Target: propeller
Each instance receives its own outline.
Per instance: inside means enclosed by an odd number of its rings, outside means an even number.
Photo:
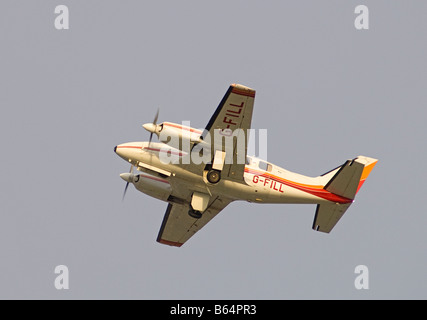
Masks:
[[[120,175],[120,177],[126,181],[127,181],[122,198],[122,200],[123,202],[125,197],[130,181],[130,175],[134,174],[133,173],[133,167],[134,169],[133,163],[130,168],[130,169],[129,173],[125,173]]]
[[[143,125],[144,129],[145,129],[150,132],[149,142],[148,146],[149,148],[153,137],[153,133],[156,133],[157,129],[157,122],[159,114],[159,110],[158,108],[152,123],[147,123]]]
[[[158,108],[154,118],[153,122],[152,122],[155,127],[157,124],[157,122],[159,114],[159,110]],[[151,132],[149,140],[149,147],[150,145],[152,140],[153,134],[153,132]]]
[[[147,131],[151,132],[150,135],[148,147],[150,147],[153,135],[156,131],[157,126],[157,122],[159,114],[159,110],[158,108],[152,123],[148,123],[143,125],[143,126]],[[121,178],[126,181],[124,192],[122,197],[122,201],[124,201],[125,196],[127,192],[128,187],[133,178],[133,172],[134,166],[132,163],[130,169],[129,173],[124,173],[120,174]]]

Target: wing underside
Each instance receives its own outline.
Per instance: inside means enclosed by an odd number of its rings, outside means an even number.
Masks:
[[[240,181],[243,180],[244,169],[247,150],[248,136],[251,125],[255,94],[255,90],[238,84],[232,84],[228,90],[214,114],[206,127],[206,131],[210,133],[211,139],[214,138],[211,146],[211,153],[214,157],[218,150],[225,154],[225,163],[221,173],[222,177]],[[231,137],[233,144],[228,144],[224,141]],[[221,140],[215,138],[222,136]]]
[[[163,220],[157,239],[159,243],[180,247],[198,231],[202,228],[224,208],[231,202],[216,196],[210,203],[200,219],[196,219],[188,215],[189,206],[185,204],[169,203],[165,214]]]
[[[221,179],[230,179],[236,181],[243,181],[248,139],[248,130],[250,129],[255,95],[255,90],[238,84],[232,84],[227,91],[207,125],[202,137],[205,143],[209,143],[211,162],[198,164],[181,164],[183,169],[202,176],[205,171],[213,169],[221,171]],[[232,201],[220,196],[211,195],[207,209],[203,211],[202,216],[199,220],[188,215],[189,203],[169,203],[158,236],[157,241],[163,244],[180,247]],[[232,140],[232,144],[226,142],[227,138]],[[190,198],[193,191],[189,188],[190,195],[186,199]]]
[[[248,139],[248,130],[250,129],[254,103],[255,94],[255,90],[238,84],[232,84],[227,91],[208,123],[201,138],[210,145],[211,163],[214,163],[215,154],[217,156],[219,150],[224,157],[225,162],[221,167],[221,178],[243,181],[243,177]],[[192,164],[186,166],[186,169],[192,172],[200,174],[206,169],[205,164],[197,165]],[[231,140],[234,143],[226,143]],[[200,144],[199,148],[203,147]]]

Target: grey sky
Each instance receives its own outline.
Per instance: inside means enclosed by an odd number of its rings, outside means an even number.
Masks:
[[[0,132],[2,151],[0,174],[0,298],[38,298],[255,299],[321,298],[356,299],[427,298],[426,211],[424,202],[427,177],[423,162],[426,157],[427,40],[426,1],[183,1],[8,1],[0,3]],[[289,170],[315,177],[360,154],[380,159],[354,203],[329,236],[311,230],[315,207],[308,205],[260,205],[234,202],[180,249],[161,245],[155,241],[167,204],[129,188],[124,204],[120,201],[125,184],[118,175],[130,169],[113,151],[115,144],[148,139],[149,135],[140,125],[150,121],[160,106],[160,121],[189,122],[196,128],[204,128],[228,87],[235,82],[257,89],[252,128],[268,128],[268,160]],[[54,288],[54,266],[66,264],[70,271],[70,291],[59,291]],[[63,3],[70,9],[70,31],[54,29],[54,8]],[[354,8],[361,3],[369,6],[370,30],[356,31]],[[362,263],[369,268],[370,290],[356,290],[354,268]]]

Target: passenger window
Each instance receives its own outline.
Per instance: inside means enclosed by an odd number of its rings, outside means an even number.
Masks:
[[[259,167],[262,171],[263,170],[270,172],[272,171],[272,165],[266,162],[262,161],[260,161],[259,163]]]

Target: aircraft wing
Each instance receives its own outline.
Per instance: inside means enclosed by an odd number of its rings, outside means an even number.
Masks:
[[[211,161],[213,165],[217,159],[221,159],[219,165],[222,179],[231,179],[240,181],[243,180],[244,169],[246,157],[248,140],[248,129],[250,129],[255,95],[255,90],[238,84],[232,84],[227,91],[213,115],[208,123],[202,136],[203,140],[209,144],[211,149]],[[206,168],[204,164],[199,166],[193,165],[186,169],[199,174]],[[233,143],[226,143],[227,139],[233,141]]]
[[[188,213],[189,208],[188,205],[173,203],[169,203],[165,214],[163,220],[157,239],[159,243],[180,247],[198,231],[203,227],[223,209],[232,201],[224,199],[215,196],[200,219],[196,219],[189,216]]]

